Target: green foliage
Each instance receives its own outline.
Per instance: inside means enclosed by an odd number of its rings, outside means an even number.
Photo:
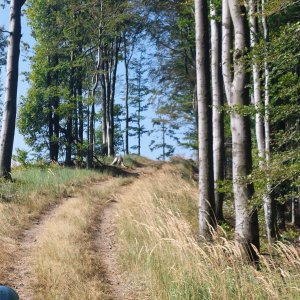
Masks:
[[[156,47],[156,51],[155,55],[156,63],[151,69],[151,75],[152,79],[155,83],[155,94],[163,97],[165,101],[161,101],[160,97],[153,97],[153,102],[156,101],[157,107],[163,109],[168,112],[167,118],[171,118],[173,123],[177,122],[186,128],[186,134],[181,143],[186,147],[194,149],[197,140],[196,129],[196,112],[195,89],[196,82],[195,65],[195,29],[193,9],[194,1],[183,1],[151,1],[147,2],[147,8],[150,12],[146,30],[149,32]],[[168,103],[167,107],[164,106]]]
[[[29,161],[28,162],[29,157],[27,156],[29,156],[29,152],[25,150],[19,149],[21,148],[16,148],[16,154],[12,156],[12,159],[17,162],[21,164],[22,166],[26,166],[27,165]]]
[[[132,61],[131,65],[131,69],[132,73],[130,87],[130,94],[129,101],[132,113],[131,112],[130,119],[129,136],[135,137],[137,139],[137,143],[130,148],[136,150],[139,155],[141,152],[141,140],[143,135],[149,131],[145,127],[143,123],[145,119],[144,113],[148,110],[149,106],[147,102],[147,97],[149,93],[147,74],[147,68],[146,70],[147,63],[145,54],[146,50],[144,46],[140,49],[138,49],[140,55]]]
[[[171,122],[166,116],[162,115],[157,112],[158,114],[157,118],[152,119],[153,128],[148,134],[156,138],[151,140],[149,147],[151,151],[158,150],[162,152],[157,158],[158,159],[165,160],[170,157],[174,154],[175,148],[171,143],[171,141],[179,141],[175,134],[175,130],[178,129],[178,125]]]

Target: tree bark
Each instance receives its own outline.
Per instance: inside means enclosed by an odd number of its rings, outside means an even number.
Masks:
[[[13,148],[15,129],[17,102],[18,76],[20,48],[21,32],[21,9],[26,0],[11,0],[10,5],[10,20],[9,31],[10,33],[8,50],[7,55],[6,74],[5,93],[5,98],[1,131],[0,152],[0,176],[9,179],[11,178],[11,163]]]
[[[222,69],[223,79],[227,103],[230,104],[231,100],[230,100],[232,80],[231,67],[231,46],[232,42],[231,31],[231,20],[229,8],[228,4],[228,0],[222,0]]]
[[[125,154],[128,155],[129,153],[129,66],[130,62],[132,55],[131,57],[130,53],[128,57],[128,47],[127,42],[126,35],[124,32],[123,36],[124,50],[124,56],[125,76]]]
[[[218,223],[220,223],[224,220],[223,213],[223,206],[224,194],[218,191],[218,181],[224,180],[224,162],[225,158],[224,141],[224,114],[222,110],[223,106],[222,76],[221,65],[221,55],[220,51],[221,47],[220,40],[220,26],[216,19],[217,16],[214,4],[211,3],[211,51],[211,70],[212,84],[213,122],[213,153],[214,175],[214,179],[215,183],[214,187],[215,191],[216,217]]]
[[[277,238],[278,240],[279,235],[276,229],[276,210],[275,201],[271,193],[272,188],[271,187],[270,181],[267,177],[266,191],[266,195],[269,195],[264,200],[264,209],[265,215],[266,231],[267,237],[269,244],[273,243]],[[265,116],[264,120],[265,136],[265,160],[266,168],[269,169],[270,159],[270,127],[269,106],[270,102],[269,95],[269,66],[266,58],[265,57],[264,68],[264,73],[265,77],[264,88],[265,93],[264,96]],[[264,51],[266,57],[268,54],[268,46],[269,40],[267,20],[265,14],[265,0],[262,0],[262,20],[264,41],[265,47]]]
[[[74,140],[73,137],[73,113],[74,113],[71,109],[70,111],[67,115],[66,126],[67,124],[66,133],[66,148],[65,165],[68,166],[72,166],[72,144]],[[74,57],[74,53],[75,52],[71,51],[70,60],[70,68],[69,89],[69,103],[73,105],[74,93],[74,69],[73,65]]]
[[[206,0],[195,0],[195,19],[196,41],[196,64],[197,86],[198,116],[198,121],[199,127],[198,131],[199,145],[199,233],[202,238],[209,238],[211,234],[211,229],[215,227],[215,213],[214,190],[213,165],[213,159],[212,152],[213,148],[212,141],[212,111],[211,104],[212,104],[210,91],[209,38],[208,31],[209,27],[208,14],[208,9]]]
[[[141,122],[141,104],[142,100],[141,85],[142,75],[141,68],[142,70],[141,60],[139,63],[138,69],[139,67],[138,76],[138,113],[137,117],[138,135],[138,154],[140,157],[141,153],[141,137],[142,133]]]
[[[82,95],[83,97],[82,78],[82,68],[80,68],[79,71],[79,75],[77,79],[77,83],[78,111],[78,138],[79,142],[78,149],[78,154],[77,154],[80,161],[84,160],[83,159],[83,142],[84,136],[83,138],[84,132],[84,125],[83,106],[83,100]]]
[[[250,259],[254,261],[258,259],[256,252],[259,248],[259,239],[258,216],[257,209],[249,204],[254,192],[253,183],[247,182],[252,170],[251,140],[250,117],[238,111],[249,104],[250,100],[248,88],[248,76],[244,59],[248,45],[248,38],[249,33],[247,23],[245,7],[241,4],[239,0],[229,0],[229,6],[234,28],[235,45],[234,54],[234,77],[231,89],[231,124],[233,152],[233,187],[235,204],[236,222],[235,229],[236,239],[244,248]]]

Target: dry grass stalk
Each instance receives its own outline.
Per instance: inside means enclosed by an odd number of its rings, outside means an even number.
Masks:
[[[178,174],[167,167],[155,174],[155,178],[150,179],[141,179],[131,186],[123,197],[119,212],[118,235],[121,247],[120,254],[120,260],[125,268],[131,270],[136,276],[140,283],[146,285],[148,294],[150,299],[242,299],[300,299],[300,280],[299,249],[279,243],[273,250],[276,256],[270,259],[261,256],[261,270],[259,271],[245,263],[241,249],[236,243],[218,235],[215,243],[199,243],[195,234],[195,225],[197,221],[196,188],[187,184]]]

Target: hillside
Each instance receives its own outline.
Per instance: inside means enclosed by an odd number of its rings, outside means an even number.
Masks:
[[[17,290],[21,299],[203,299],[299,299],[300,265],[300,250],[296,246],[279,243],[265,255],[261,255],[260,270],[246,263],[239,248],[230,238],[230,229],[220,227],[214,237],[214,243],[201,243],[197,237],[197,184],[193,179],[195,172],[191,163],[180,160],[170,163],[162,163],[136,157],[125,160],[125,168],[108,167],[95,171],[62,168],[57,165],[14,171],[15,183],[1,183],[0,224],[0,236],[2,247],[0,254],[0,283],[9,285]]]

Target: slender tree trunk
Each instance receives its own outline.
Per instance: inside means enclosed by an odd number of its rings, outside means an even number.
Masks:
[[[90,114],[89,127],[88,143],[87,168],[92,168],[93,166],[94,153],[95,141],[95,103],[96,91],[98,87],[99,81],[99,74],[98,74],[101,64],[101,52],[100,45],[98,45],[97,54],[97,60],[96,64],[95,73],[93,76],[92,81],[92,90],[91,94],[92,102]],[[101,38],[100,34],[101,30],[99,28],[99,39]]]
[[[267,197],[265,197],[264,202],[264,206],[266,229],[267,239],[270,245],[272,243],[277,239],[278,239],[279,235],[276,229],[276,208],[274,199],[271,193],[271,186],[269,178],[267,178],[266,189],[266,193]],[[267,172],[270,164],[270,126],[269,107],[270,103],[269,96],[269,66],[266,58],[265,57],[264,68],[264,72],[265,78],[264,87],[265,93],[264,97],[265,115],[264,121],[265,135],[265,161]],[[265,47],[265,56],[269,55],[268,54],[268,45],[269,41],[267,21],[265,14],[265,0],[262,0],[262,18],[263,32]]]
[[[65,165],[68,166],[72,166],[72,144],[73,140],[72,136],[73,120],[72,116],[70,115],[67,120],[66,138],[66,150]]]
[[[13,148],[15,128],[17,104],[18,75],[20,50],[21,30],[21,9],[26,0],[11,0],[10,5],[10,22],[9,29],[10,35],[7,56],[6,72],[5,95],[1,133],[0,148],[0,176],[9,179],[11,178],[11,163]]]
[[[195,0],[196,51],[196,64],[197,86],[198,116],[198,128],[199,134],[198,138],[199,144],[199,233],[202,238],[208,238],[211,234],[211,228],[214,228],[216,223],[215,216],[214,187],[213,168],[213,157],[212,153],[213,148],[212,141],[212,114],[211,103],[212,105],[210,90],[209,37],[208,32],[209,28],[207,0]]]
[[[141,104],[142,100],[141,89],[141,77],[142,75],[141,70],[142,66],[141,65],[141,60],[139,63],[138,81],[138,117],[137,115],[138,123],[138,154],[140,157],[141,153],[141,134],[142,136],[141,127]]]
[[[78,104],[78,123],[79,121],[78,128],[78,133],[79,147],[78,156],[80,161],[84,160],[83,159],[83,142],[84,136],[83,138],[84,130],[84,125],[83,106],[83,100],[82,95],[83,97],[82,90],[82,77],[81,73],[82,71],[80,68],[80,74],[77,80],[77,84]]]
[[[74,110],[73,114],[74,118],[74,122],[73,129],[74,133],[73,135],[75,140],[76,150],[76,154],[75,152],[76,158],[77,160],[78,158],[79,143],[78,145],[79,137],[79,133],[78,128],[79,122],[78,105],[78,100],[76,82],[75,80],[74,93]]]
[[[231,57],[231,47],[232,41],[231,32],[232,34],[231,25],[231,20],[229,8],[228,4],[228,0],[222,0],[222,68],[223,80],[224,84],[227,103],[230,105],[231,101],[230,97],[231,93],[232,78],[231,69],[232,60]]]
[[[59,115],[57,111],[59,107],[59,97],[55,96],[53,100],[53,106],[54,112],[53,116],[54,128],[54,137],[55,141],[53,141],[53,155],[54,161],[58,161],[59,151],[59,142],[60,128],[59,119],[60,121]]]
[[[222,80],[221,61],[220,48],[221,50],[220,37],[220,26],[216,19],[217,16],[214,4],[211,2],[211,72],[212,82],[213,122],[213,154],[215,189],[216,217],[218,223],[220,223],[224,220],[223,213],[223,206],[224,194],[218,191],[218,181],[224,180],[224,162],[225,158],[224,141],[224,114],[222,110],[223,102]]]
[[[265,137],[264,122],[264,118],[261,112],[262,110],[262,96],[261,87],[260,72],[258,62],[256,57],[253,57],[252,67],[253,81],[253,95],[254,103],[256,110],[255,121],[256,137],[258,149],[258,153],[260,161],[260,167],[264,169],[265,151]],[[251,47],[253,48],[257,45],[258,27],[256,14],[257,12],[257,0],[250,0],[249,3],[250,25]]]
[[[49,155],[50,161],[54,161],[54,149],[53,145],[54,131],[53,110],[53,105],[52,107],[53,101],[53,97],[51,96],[49,96],[48,101],[48,117],[47,115],[48,121],[48,129],[49,149]],[[50,72],[48,69],[46,77],[46,83],[48,90],[51,86],[52,82],[52,77]],[[50,56],[49,55],[47,59],[48,61],[48,67],[50,68],[52,63],[51,60]]]
[[[73,133],[73,110],[68,113],[67,119],[66,140],[66,152],[65,165],[68,166],[72,166],[72,153]],[[71,54],[71,58],[70,62],[71,66],[70,73],[69,94],[70,100],[69,98],[69,103],[73,103],[74,93],[74,68],[73,66],[74,54],[72,50]]]
[[[54,125],[53,136],[54,139],[53,144],[53,155],[54,161],[58,161],[59,153],[59,145],[60,127],[60,123],[59,125],[60,117],[58,112],[59,104],[60,100],[58,96],[54,96],[53,99],[53,127]],[[53,60],[54,65],[57,66],[59,62],[59,59],[57,54],[55,54]],[[57,86],[59,85],[58,80],[59,82],[58,75],[58,71],[56,71],[54,75],[55,81],[55,85]]]
[[[104,74],[101,77],[101,83],[102,87],[101,91],[102,105],[102,143],[103,147],[102,152],[103,155],[107,155],[108,144],[107,141],[107,110],[108,112],[107,105],[107,94],[106,89],[105,78]],[[105,69],[104,66],[104,62],[102,65],[102,70],[103,74]]]
[[[87,164],[87,168],[89,169],[93,167],[94,149],[94,126],[95,112],[94,93],[92,93],[93,102],[91,106],[89,117],[89,124],[88,147]]]
[[[256,261],[258,258],[255,249],[259,250],[259,239],[258,216],[257,209],[253,207],[249,203],[254,193],[253,184],[245,181],[251,173],[252,169],[251,141],[250,116],[244,116],[239,110],[249,105],[250,100],[248,88],[248,75],[246,69],[246,64],[243,59],[248,45],[248,38],[249,33],[248,28],[245,8],[239,0],[229,0],[229,5],[231,16],[233,21],[235,42],[234,61],[234,77],[231,90],[231,103],[233,111],[231,114],[231,124],[233,151],[233,186],[235,203],[236,223],[235,227],[236,239],[244,248],[250,259]]]
[[[125,76],[126,82],[125,101],[125,108],[126,112],[125,119],[125,154],[128,155],[129,153],[129,67],[128,63],[125,63]],[[125,59],[126,61],[126,56]],[[126,53],[126,50],[125,51]]]
[[[259,162],[259,166],[262,170],[266,171],[266,185],[263,197],[265,220],[266,236],[269,244],[273,243],[275,239],[275,233],[274,212],[274,208],[272,208],[272,198],[268,174],[267,165],[265,130],[266,121],[262,113],[262,105],[263,107],[260,73],[258,62],[256,57],[253,57],[252,69],[253,77],[253,95],[254,103],[256,110],[256,117],[255,121],[256,137],[258,150]],[[253,48],[257,45],[258,27],[258,21],[256,16],[258,12],[257,9],[257,0],[249,0],[249,7],[250,19],[251,47]]]
[[[127,52],[127,42],[125,34],[123,35],[124,49],[124,56],[125,76],[125,154],[128,155],[129,153],[129,65],[131,56],[128,57]]]
[[[108,72],[110,92],[109,103],[109,115],[108,122],[109,120],[108,129],[108,156],[114,156],[115,154],[114,143],[114,112],[115,92],[115,88],[117,76],[118,58],[119,56],[120,42],[118,37],[116,37],[111,47],[111,56],[112,54],[111,61],[109,69],[108,67],[109,73]]]
[[[166,133],[165,123],[163,121],[162,126],[162,140],[163,150],[162,148],[163,152],[163,161],[167,160],[166,159],[166,141],[165,137]]]

